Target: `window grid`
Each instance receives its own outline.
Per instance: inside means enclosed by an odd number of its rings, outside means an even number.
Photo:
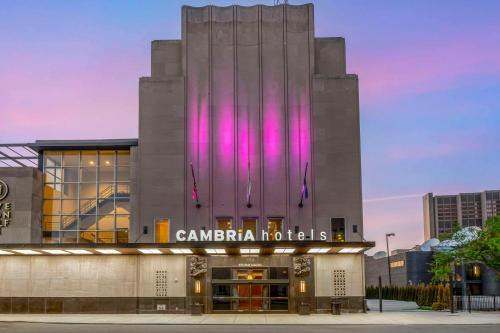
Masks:
[[[101,151],[66,151],[58,152],[50,151],[44,153],[44,211],[43,220],[44,242],[50,243],[99,242],[113,243],[128,241],[128,230],[130,221],[129,198],[129,151],[103,150]],[[101,183],[101,174],[112,172],[112,177],[108,174],[105,182]],[[90,156],[89,165],[84,165],[82,156]],[[65,157],[72,156],[73,162],[67,163]],[[76,188],[75,193],[68,193],[67,189]],[[101,228],[100,224],[106,222],[109,226]],[[87,189],[89,194],[83,194],[81,189]],[[106,204],[110,208],[108,212],[103,209]],[[65,177],[69,173],[74,173],[71,177]],[[105,221],[105,219],[112,219],[111,223]],[[89,171],[91,178],[84,173]],[[109,160],[100,160],[107,156]],[[119,227],[118,222],[124,226]],[[71,210],[67,208],[73,206]]]

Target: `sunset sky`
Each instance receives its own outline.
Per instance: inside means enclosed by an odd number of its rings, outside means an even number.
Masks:
[[[387,231],[397,233],[391,242],[393,248],[406,248],[423,242],[422,195],[427,192],[441,194],[500,189],[500,19],[500,1],[470,1],[448,0],[392,1],[314,0],[316,36],[342,36],[346,38],[348,72],[359,74],[360,95],[365,239],[377,241],[377,249],[385,248],[384,236]],[[180,39],[181,4],[204,6],[208,1],[130,1],[116,0],[0,1],[0,143],[29,142],[39,139],[77,139],[138,137],[138,77],[149,75],[151,39]],[[216,5],[264,3],[272,6],[273,0],[239,1],[211,1]],[[305,3],[301,1],[288,1],[292,4]]]

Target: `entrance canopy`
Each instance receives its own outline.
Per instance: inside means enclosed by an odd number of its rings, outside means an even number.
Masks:
[[[147,254],[184,255],[188,254],[203,255],[244,255],[303,254],[349,254],[362,253],[375,246],[375,242],[335,242],[313,241],[255,241],[253,242],[181,242],[160,244],[156,243],[98,244],[0,244],[0,256],[7,255],[110,255],[129,254],[127,255]]]

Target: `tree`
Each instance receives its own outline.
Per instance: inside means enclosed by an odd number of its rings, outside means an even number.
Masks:
[[[477,262],[482,263],[490,268],[500,275],[500,215],[487,220],[483,230],[479,231],[477,237],[469,241],[463,241],[456,243],[459,244],[449,249],[444,249],[435,253],[433,262],[431,265],[431,271],[434,275],[432,280],[436,282],[448,281],[452,273],[454,265],[457,265],[469,262]]]
[[[452,230],[448,232],[444,232],[439,234],[437,237],[439,240],[440,241],[448,240],[452,238],[455,233],[461,229],[461,225],[456,222],[452,225]]]

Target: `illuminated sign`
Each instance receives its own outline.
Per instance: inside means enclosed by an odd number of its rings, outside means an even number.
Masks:
[[[404,260],[400,260],[398,261],[394,261],[390,263],[390,267],[393,268],[395,268],[404,267],[405,263],[405,261]]]
[[[0,180],[0,201],[6,198],[9,192],[9,189],[7,185],[4,181]]]
[[[256,237],[250,229],[245,231],[228,229],[229,230],[178,230],[176,233],[176,241],[182,242],[185,241],[200,242],[209,241],[207,242],[216,241],[226,241],[241,242],[255,241]],[[269,232],[262,230],[260,240],[267,241],[297,240],[301,241],[307,238],[313,240],[314,238],[314,229],[311,229],[309,235],[303,232],[298,232],[295,236],[291,229],[286,232],[274,232],[270,238]],[[323,231],[319,233],[321,241],[327,241],[327,233]]]
[[[12,218],[12,203],[8,202],[0,202],[0,235],[1,233],[3,228],[7,227],[10,223]],[[9,190],[8,186],[4,181],[0,180],[0,201],[4,199],[8,196],[9,192]]]

